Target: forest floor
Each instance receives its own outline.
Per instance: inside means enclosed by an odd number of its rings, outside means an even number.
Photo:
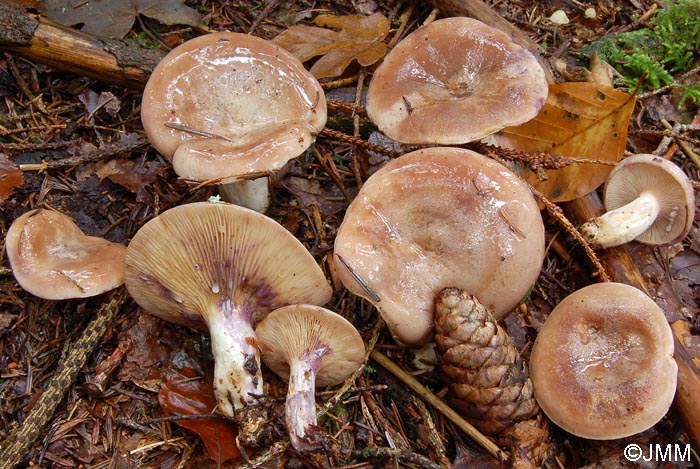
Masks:
[[[319,424],[339,441],[339,450],[321,454],[298,454],[285,443],[281,412],[269,422],[278,432],[274,441],[242,458],[234,444],[235,428],[222,418],[179,420],[172,415],[205,413],[214,409],[210,395],[213,365],[208,334],[165,322],[146,313],[118,291],[86,299],[48,302],[24,291],[15,280],[4,250],[0,257],[0,442],[7,447],[22,431],[43,395],[66,366],[65,359],[98,312],[105,317],[99,340],[74,378],[53,399],[57,407],[31,423],[35,431],[23,453],[8,456],[20,467],[153,468],[262,466],[266,467],[355,468],[386,467],[500,467],[500,463],[431,404],[374,360],[346,386],[318,390],[318,402],[335,401]],[[194,186],[178,178],[169,162],[148,145],[140,118],[141,90],[71,73],[6,51],[0,58],[0,167],[8,176],[16,165],[25,165],[21,181],[0,198],[0,244],[14,219],[33,208],[48,207],[71,216],[85,233],[126,245],[143,224],[172,207],[216,196],[216,186]],[[350,104],[329,108],[328,133],[320,134],[312,150],[295,159],[286,175],[276,183],[268,215],[294,234],[309,250],[332,281],[335,293],[329,307],[355,324],[365,341],[442,399],[448,391],[438,369],[418,369],[412,352],[396,345],[371,304],[347,292],[331,273],[333,240],[347,207],[361,184],[383,162],[414,147],[368,145],[375,128],[361,111],[363,95],[374,69],[353,64],[340,77],[322,80],[329,97]],[[393,0],[323,1],[188,0],[187,4],[203,17],[202,27],[170,26],[140,14],[124,39],[163,52],[206,30],[232,30],[271,39],[294,24],[310,24],[318,14],[338,15],[384,13],[392,27],[385,41],[394,43],[424,23],[443,16],[428,3]],[[581,51],[596,40],[618,32],[644,29],[661,4],[650,0],[581,2],[575,0],[495,1],[491,9],[539,44],[549,58],[558,57],[584,71],[589,60]],[[662,83],[655,89],[643,87],[629,123],[627,154],[660,152],[678,164],[698,188],[700,169],[687,154],[699,151],[698,108],[689,98],[679,106],[684,91],[699,81],[697,54],[687,72],[671,71],[672,78],[686,88]],[[572,207],[562,203],[564,214],[543,211],[548,246],[540,277],[526,301],[503,322],[523,358],[527,358],[537,332],[554,306],[568,294],[598,280],[600,273],[583,247],[561,223]],[[671,320],[682,320],[691,333],[684,341],[692,359],[700,356],[696,333],[700,324],[700,237],[697,218],[693,230],[681,244],[651,249],[638,267],[651,291],[664,284],[673,292]],[[691,442],[683,422],[700,418],[674,406],[664,419],[647,432],[622,440],[593,442],[552,429],[556,458],[549,463],[563,467],[637,467],[623,457],[626,445],[685,444]],[[285,398],[286,384],[265,369],[266,394],[279,404]],[[557,9],[567,12],[568,24],[554,24],[549,18]],[[679,467],[698,466],[697,452],[690,461],[672,463]],[[670,467],[659,461],[641,461],[641,467]],[[554,73],[559,81],[572,81],[579,75]],[[31,0],[22,0],[23,7],[36,12]],[[588,7],[595,8],[594,18],[585,16]]]

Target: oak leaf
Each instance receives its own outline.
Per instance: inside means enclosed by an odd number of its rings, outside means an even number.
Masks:
[[[63,0],[39,0],[39,11],[52,20],[60,24],[67,26],[83,25],[81,31],[103,37],[122,38],[129,32],[139,14],[158,20],[168,25],[183,24],[195,27],[204,27],[202,20],[197,11],[185,5],[185,0],[94,0],[78,2],[67,2]]]
[[[536,117],[523,125],[505,128],[492,138],[498,145],[527,152],[542,152],[554,155],[583,158],[616,163],[622,158],[626,146],[628,125],[636,101],[634,96],[605,85],[583,82],[566,82],[550,85],[547,102]],[[545,171],[546,179],[542,180],[524,165],[515,164],[514,170],[553,202],[574,200],[594,190],[604,182],[611,169],[611,165],[591,163],[580,164],[576,163],[560,169]]]
[[[272,40],[277,44],[292,53],[303,62],[317,56],[321,56],[310,69],[311,73],[318,78],[336,77],[341,75],[354,59],[362,66],[370,66],[382,59],[387,51],[387,45],[383,42],[390,30],[389,20],[379,12],[369,16],[355,15],[340,16],[328,15],[318,15],[314,22],[318,27],[299,25],[291,27]]]

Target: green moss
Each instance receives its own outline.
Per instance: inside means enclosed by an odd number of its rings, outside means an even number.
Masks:
[[[644,73],[648,73],[645,83],[646,88],[658,88],[665,85],[673,85],[685,89],[683,102],[688,99],[700,105],[699,93],[675,82],[673,74],[687,72],[695,66],[700,58],[700,0],[678,0],[659,10],[647,23],[649,27],[631,32],[625,32],[611,35],[594,42],[583,51],[587,56],[597,51],[601,58],[612,65],[622,76],[626,85],[633,89]]]

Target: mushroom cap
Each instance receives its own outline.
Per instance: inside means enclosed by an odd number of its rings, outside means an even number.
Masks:
[[[175,172],[183,178],[202,181],[217,179],[227,183],[249,176],[259,176],[281,168],[286,162],[302,153],[313,141],[325,124],[327,115],[325,96],[319,83],[293,55],[269,41],[246,34],[225,32],[204,35],[188,41],[173,49],[155,68],[145,87],[142,104],[141,117],[148,139],[159,152],[172,161]],[[166,123],[200,131],[203,135],[167,127]]]
[[[617,164],[609,174],[604,189],[604,203],[607,210],[613,210],[629,203],[643,193],[651,193],[655,195],[660,207],[660,212],[652,226],[634,240],[654,245],[679,242],[686,237],[692,227],[695,210],[695,196],[691,182],[684,172],[673,162],[652,154],[638,154],[626,158]]]
[[[499,318],[510,312],[526,294],[539,274],[544,255],[544,228],[537,204],[527,186],[505,166],[470,150],[445,147],[433,147],[411,152],[387,164],[368,179],[348,208],[335,240],[335,269],[344,286],[354,293],[371,301],[379,311],[398,340],[409,345],[419,345],[428,339],[433,323],[434,297],[445,287],[456,287],[473,294]],[[369,294],[351,273],[350,269],[367,283],[376,295]]]
[[[5,244],[9,262],[16,280],[25,290],[38,297],[51,300],[91,297],[116,288],[124,282],[124,270],[123,263],[126,247],[102,238],[85,235],[71,217],[50,209],[41,209],[30,211],[17,218],[12,224],[7,232]]]
[[[209,314],[217,314],[222,309],[240,308],[256,320],[257,316],[291,303],[325,303],[330,299],[332,291],[315,259],[295,237],[275,221],[261,214],[242,207],[220,203],[199,202],[175,207],[147,222],[134,236],[126,251],[126,287],[136,302],[147,311],[168,321],[206,330]]]
[[[260,347],[263,361],[271,370],[285,380],[289,379],[291,361],[303,358],[304,354],[318,350],[324,350],[316,375],[315,385],[319,387],[338,384],[347,378],[363,364],[365,356],[365,348],[362,338],[354,326],[342,316],[323,307],[305,304],[296,304],[277,309],[269,313],[256,327],[256,336]]]
[[[508,126],[521,124],[535,117],[545,103],[548,93],[548,86],[543,69],[531,53],[511,40],[509,36],[477,20],[463,17],[454,17],[437,20],[412,32],[394,47],[374,73],[368,89],[366,107],[368,115],[381,131],[391,138],[400,142],[418,144],[459,144],[478,140]]]
[[[530,371],[536,399],[547,416],[556,424],[568,432],[588,439],[614,439],[629,436],[650,428],[666,414],[674,398],[677,378],[677,366],[672,356],[674,351],[673,334],[663,313],[653,300],[641,291],[628,285],[616,283],[600,283],[585,287],[568,296],[556,306],[539,332],[533,347],[530,360]]]

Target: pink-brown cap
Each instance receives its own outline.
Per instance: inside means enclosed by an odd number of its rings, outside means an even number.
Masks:
[[[71,217],[50,209],[40,209],[30,211],[17,218],[8,229],[5,244],[9,262],[17,282],[27,291],[40,298],[56,300],[91,297],[116,288],[124,282],[124,259],[126,246],[101,238],[85,235],[75,223]]]
[[[629,436],[650,428],[666,414],[674,398],[677,380],[677,366],[673,358],[673,334],[664,314],[652,299],[636,288],[621,283],[601,283],[588,286],[569,295],[556,306],[539,332],[531,352],[530,369],[536,399],[547,416],[556,424],[570,433],[589,439],[614,439]]]
[[[375,305],[398,340],[414,346],[428,340],[432,328],[434,297],[445,287],[456,287],[473,294],[499,318],[509,313],[527,293],[539,274],[544,255],[544,228],[537,204],[527,186],[505,166],[471,150],[443,147],[432,147],[406,154],[386,165],[369,178],[348,208],[335,240],[335,269],[344,286],[353,293],[368,299]]]
[[[531,53],[511,40],[509,36],[477,20],[463,17],[455,17],[437,20],[412,32],[395,46],[374,73],[368,89],[366,107],[369,117],[384,134],[399,142],[418,144],[459,144],[478,140],[508,126],[518,125],[534,118],[545,103],[548,93],[548,86],[543,69]]]
[[[293,55],[269,41],[246,34],[226,32],[217,32],[192,39],[175,48],[156,66],[144,90],[141,114],[143,125],[149,140],[158,151],[173,162],[174,170],[183,178],[201,181],[214,180],[225,183],[252,176],[260,176],[280,168],[289,160],[299,155],[314,142],[316,135],[325,125],[327,115],[325,96],[319,83]]]

